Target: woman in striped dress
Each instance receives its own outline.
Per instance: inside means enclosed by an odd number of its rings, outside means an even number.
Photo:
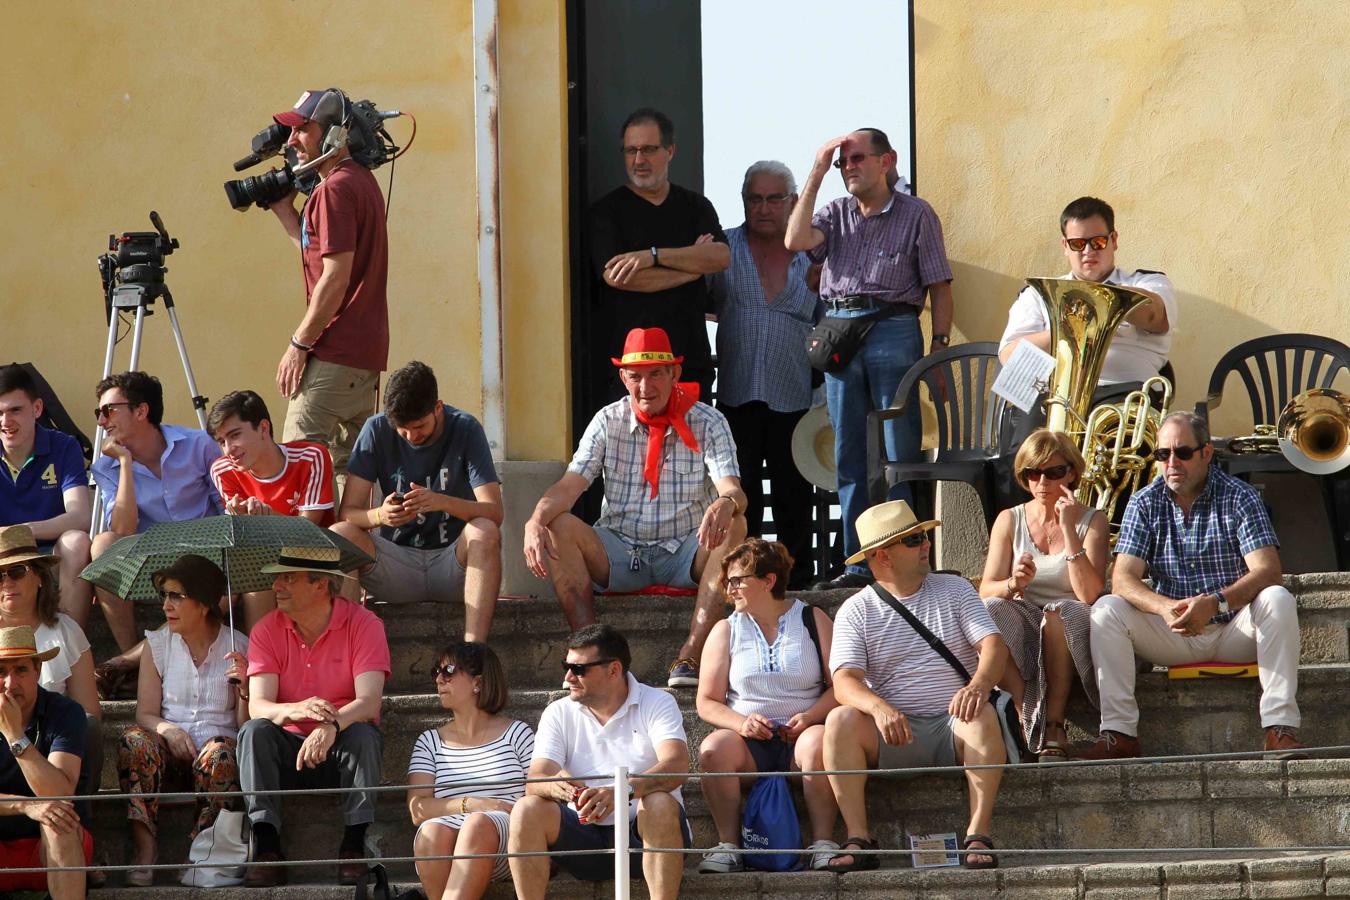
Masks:
[[[722,564],[724,589],[735,610],[730,616],[714,626],[703,650],[697,698],[698,716],[716,729],[700,745],[699,764],[704,772],[749,772],[823,769],[824,719],[837,704],[827,666],[833,625],[825,610],[786,597],[786,587],[793,561],[784,545],[752,537],[727,554]],[[719,842],[698,866],[701,873],[741,871],[742,857],[732,852],[740,847],[740,778],[701,778],[702,792],[713,817]],[[803,777],[803,789],[813,838],[807,863],[814,869],[823,869],[839,847],[831,838],[838,811],[826,776]],[[812,638],[806,617],[813,621],[817,638]]]
[[[1065,708],[1075,671],[1094,707],[1099,703],[1090,648],[1090,607],[1103,592],[1108,552],[1108,524],[1104,513],[1078,503],[1073,493],[1086,466],[1083,457],[1066,434],[1040,429],[1029,435],[1017,452],[1014,464],[1016,481],[1033,495],[1029,502],[1001,512],[993,525],[980,592],[1009,649],[1010,662],[1000,683],[1017,703],[1029,747],[1036,748],[1042,761],[1066,758]]]
[[[458,642],[448,647],[433,672],[440,703],[452,715],[444,725],[423,732],[415,742],[409,764],[409,810],[415,827],[414,853],[417,857],[506,853],[510,809],[524,793],[524,781],[533,752],[534,734],[529,725],[500,714],[509,699],[505,676],[496,654],[482,642]],[[490,882],[510,879],[506,856],[489,859],[421,860],[415,865],[428,900],[474,900],[484,895]],[[460,787],[455,782],[474,782]]]

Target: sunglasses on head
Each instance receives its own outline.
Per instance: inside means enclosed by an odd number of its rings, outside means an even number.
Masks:
[[[1023,480],[1029,482],[1034,479],[1046,478],[1052,480],[1058,480],[1065,477],[1070,468],[1067,463],[1043,468],[1027,467],[1020,470]]]
[[[1155,449],[1153,455],[1154,459],[1159,462],[1167,463],[1173,454],[1181,461],[1189,461],[1202,447],[1198,446],[1194,447],[1184,445],[1171,448],[1161,447]]]
[[[604,658],[588,662],[582,663],[574,663],[563,661],[562,666],[565,674],[569,673],[575,677],[579,678],[584,677],[588,669],[596,666],[603,665],[616,661],[614,658]]]
[[[32,565],[25,563],[20,563],[0,570],[0,583],[7,579],[17,583],[26,577],[33,569]]]
[[[1100,235],[1083,238],[1065,238],[1065,241],[1070,250],[1077,252],[1082,252],[1085,248],[1090,246],[1095,251],[1105,250],[1109,243],[1109,235]]]

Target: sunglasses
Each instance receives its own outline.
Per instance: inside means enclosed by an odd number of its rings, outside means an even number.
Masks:
[[[911,549],[920,547],[926,542],[930,540],[930,534],[926,531],[906,536],[898,539],[887,546],[894,546],[898,544]]]
[[[856,153],[846,157],[842,156],[831,164],[837,169],[841,169],[848,165],[860,165],[867,157],[880,157],[885,154],[880,153]]]
[[[161,590],[157,592],[162,602],[167,601],[176,604],[180,603],[184,600],[188,599],[188,595],[184,593],[175,591]]]
[[[1203,448],[1199,446],[1193,447],[1183,445],[1172,448],[1159,447],[1154,450],[1153,457],[1158,462],[1166,463],[1174,455],[1181,461],[1190,461],[1196,453]]]
[[[104,404],[95,408],[94,413],[95,419],[110,417],[114,408],[121,406],[131,407],[131,402],[121,401],[119,402],[112,402]]]
[[[563,662],[562,667],[565,674],[569,673],[575,677],[579,678],[584,677],[588,669],[597,666],[607,664],[618,660],[611,658],[605,658],[583,663],[577,663]]]
[[[1065,241],[1070,250],[1077,252],[1083,252],[1085,248],[1090,247],[1095,251],[1102,251],[1108,246],[1110,237],[1109,235],[1101,235],[1097,236],[1082,238],[1065,238]]]
[[[443,679],[449,680],[456,672],[457,668],[455,664],[450,663],[443,665],[432,667],[431,673],[433,677],[433,681]]]
[[[1021,470],[1022,480],[1029,482],[1035,479],[1044,478],[1052,480],[1058,480],[1065,477],[1070,468],[1067,464],[1062,464],[1043,468],[1028,467]]]
[[[17,583],[26,577],[33,570],[33,566],[25,563],[16,564],[5,569],[0,569],[0,583],[7,579]]]

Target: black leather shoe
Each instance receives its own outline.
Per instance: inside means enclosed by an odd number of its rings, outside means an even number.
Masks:
[[[834,578],[818,582],[811,587],[813,591],[827,591],[853,589],[860,589],[872,585],[874,578],[848,571],[846,571]]]

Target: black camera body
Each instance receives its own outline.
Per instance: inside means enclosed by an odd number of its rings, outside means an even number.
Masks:
[[[158,213],[152,210],[149,215],[156,232],[127,232],[109,235],[108,252],[97,258],[105,295],[105,310],[110,320],[114,308],[134,308],[145,296],[151,300],[168,292],[164,286],[165,258],[179,248],[179,241],[169,236]]]
[[[243,212],[252,205],[265,209],[296,190],[309,195],[319,183],[319,176],[313,169],[297,176],[298,160],[293,149],[285,146],[291,130],[285,126],[275,123],[256,133],[251,142],[252,153],[234,163],[235,172],[242,171],[279,154],[285,155],[286,163],[256,176],[225,182],[224,187],[232,207]],[[397,116],[397,112],[382,114],[370,100],[362,100],[350,104],[347,119],[342,124],[347,128],[345,146],[353,160],[369,169],[375,169],[394,158],[400,149],[393,141],[383,124],[385,119]]]

